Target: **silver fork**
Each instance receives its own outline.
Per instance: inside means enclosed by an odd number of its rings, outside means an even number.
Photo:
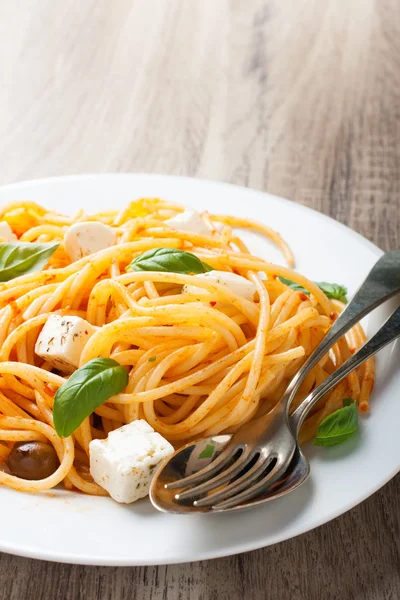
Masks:
[[[330,329],[320,345],[316,348],[292,380],[277,407],[270,413],[242,426],[232,437],[218,457],[204,468],[192,475],[167,484],[168,489],[181,488],[174,498],[179,501],[192,502],[195,506],[202,507],[214,506],[223,502],[232,506],[240,493],[240,504],[262,493],[281,477],[289,466],[296,448],[296,442],[288,422],[288,414],[291,403],[304,378],[338,340],[353,326],[367,314],[400,291],[400,249],[381,256],[351,301]]]
[[[316,402],[354,369],[361,365],[365,361],[400,336],[400,306],[395,311],[374,336],[354,354],[338,369],[308,395],[288,418],[292,432],[296,440],[296,450],[288,469],[280,479],[259,495],[254,496],[245,502],[241,499],[246,497],[246,490],[223,502],[217,503],[212,506],[195,506],[189,502],[179,502],[176,498],[173,490],[166,489],[167,483],[180,479],[184,473],[196,471],[199,464],[210,463],[223,449],[232,436],[228,434],[220,435],[190,443],[176,452],[166,460],[156,474],[152,481],[149,494],[152,503],[159,511],[180,514],[185,514],[197,512],[222,512],[245,509],[259,505],[287,494],[304,484],[310,474],[310,464],[299,445],[298,438],[300,428],[303,421]],[[201,457],[206,448],[212,448],[212,453],[206,452],[206,457]],[[260,480],[264,479],[262,473]]]

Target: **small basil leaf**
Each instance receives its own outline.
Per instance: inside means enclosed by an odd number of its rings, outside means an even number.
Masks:
[[[329,298],[338,300],[342,302],[347,303],[347,288],[342,285],[333,283],[333,284],[325,282],[314,282],[325,294]],[[305,293],[306,295],[310,295],[310,293],[307,289],[291,280],[278,276],[279,280],[286,285],[297,291]]]
[[[279,276],[278,277],[279,281],[289,287],[297,291],[305,293],[306,295],[310,295],[310,293],[307,289],[293,281],[283,277]]]
[[[215,449],[215,444],[211,442],[212,443],[207,444],[198,457],[200,459],[206,458],[210,458],[213,456]]]
[[[207,272],[213,270],[211,266],[203,262],[193,254],[188,252],[179,250],[174,248],[156,248],[145,252],[134,259],[126,268],[127,271],[147,271],[170,272],[185,274],[198,274]]]
[[[320,282],[315,282],[325,294],[329,298],[338,300],[342,302],[346,303],[348,302],[347,297],[347,288],[342,285],[334,283]]]
[[[68,437],[76,430],[86,417],[90,416],[96,408],[108,400],[112,396],[121,392],[128,385],[128,374],[125,368],[113,359],[105,358],[97,358],[90,361],[73,373],[65,384],[60,387],[54,396],[53,418],[56,431],[59,436]]]
[[[41,270],[47,263],[49,259],[59,246],[59,243],[41,243],[19,242],[5,242],[0,244],[0,281],[5,282],[23,275]]]
[[[339,444],[346,440],[356,432],[358,428],[358,417],[356,404],[354,400],[350,399],[345,399],[343,402],[343,408],[339,409],[324,419],[318,427],[317,434],[314,443],[315,445],[324,446],[329,446]]]

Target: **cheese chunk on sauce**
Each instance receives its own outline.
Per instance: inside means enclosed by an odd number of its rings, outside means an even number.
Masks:
[[[184,212],[179,214],[172,218],[165,221],[165,224],[174,229],[182,231],[187,232],[198,234],[209,235],[211,234],[211,230],[198,212],[194,210],[185,210]]]
[[[79,367],[80,358],[85,345],[96,330],[92,325],[82,318],[75,316],[62,316],[54,314],[49,316],[37,340],[35,347],[35,353],[44,359],[55,368],[66,373],[72,373],[75,369]]]
[[[248,300],[253,300],[256,291],[256,287],[254,283],[239,275],[234,273],[215,270],[206,273],[193,276],[194,281],[198,278],[211,280],[230,289],[234,293]],[[202,294],[207,293],[207,289],[198,287],[195,285],[185,285],[183,289],[183,293],[198,294]]]
[[[0,221],[0,241],[3,242],[8,242],[17,241],[18,239],[16,235],[13,232],[9,224],[5,221]]]
[[[97,222],[78,222],[69,227],[64,236],[64,247],[66,252],[72,261],[74,261],[112,246],[116,244],[116,233],[110,226]]]
[[[95,482],[106,490],[115,501],[122,503],[131,503],[146,496],[149,491],[151,481],[156,469],[160,463],[174,452],[173,446],[159,434],[144,420],[136,420],[109,433],[108,438],[104,440],[95,439],[89,444],[90,454],[90,472]]]

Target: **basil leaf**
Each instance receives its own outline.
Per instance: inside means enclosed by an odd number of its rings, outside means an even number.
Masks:
[[[210,458],[213,456],[215,449],[215,444],[211,442],[212,443],[207,444],[206,446],[199,455],[198,458],[201,459],[206,458]]]
[[[19,242],[5,242],[0,244],[0,282],[6,282],[19,276],[34,272],[39,271],[47,264],[48,260],[58,247],[60,243],[41,243]]]
[[[213,270],[211,266],[203,262],[193,254],[188,252],[179,250],[174,248],[156,248],[145,252],[134,259],[126,268],[127,271],[147,271],[170,272],[186,274],[198,274],[207,272]]]
[[[314,443],[315,445],[324,446],[329,446],[339,444],[346,440],[356,432],[358,428],[358,414],[355,401],[351,399],[345,399],[343,402],[343,408],[339,409],[324,419],[318,427],[317,434]]]
[[[314,282],[325,294],[329,298],[338,300],[342,302],[347,303],[347,288],[342,285],[334,283],[320,282]],[[297,291],[305,293],[306,295],[310,295],[310,292],[302,286],[290,280],[280,276],[277,276],[279,280],[286,285]]]
[[[280,276],[278,276],[279,281],[289,287],[297,291],[305,293],[306,295],[310,295],[310,293],[307,289],[293,281]]]
[[[346,303],[348,302],[347,295],[347,288],[342,285],[334,283],[320,282],[315,282],[325,294],[329,298],[338,300],[342,302]]]
[[[125,368],[113,359],[105,358],[97,358],[90,361],[72,374],[66,383],[59,388],[54,397],[53,418],[56,431],[59,436],[68,437],[76,430],[86,417],[90,416],[96,408],[105,402],[112,396],[121,392],[128,385],[128,374]]]

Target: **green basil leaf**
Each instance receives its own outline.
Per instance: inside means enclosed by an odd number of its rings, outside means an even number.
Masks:
[[[41,270],[47,264],[48,260],[58,247],[60,243],[41,243],[19,242],[5,242],[0,244],[0,282],[5,282],[23,275]]]
[[[339,409],[324,419],[318,427],[317,434],[314,443],[315,445],[324,446],[329,446],[339,444],[346,440],[356,432],[358,428],[358,416],[357,407],[355,401],[351,399],[345,399],[343,402],[343,408]]]
[[[329,298],[338,300],[342,302],[346,303],[348,302],[347,295],[347,288],[342,285],[334,283],[320,282],[315,282],[325,294]]]
[[[53,418],[56,431],[59,436],[68,437],[76,430],[86,417],[90,416],[96,408],[108,400],[112,396],[121,392],[128,385],[128,374],[125,368],[113,359],[105,358],[97,358],[90,361],[73,373],[65,384],[60,387],[54,396]]]
[[[147,271],[170,272],[186,274],[198,274],[213,271],[212,267],[202,261],[193,254],[188,252],[179,250],[174,248],[156,248],[145,252],[134,259],[126,268],[127,271]]]
[[[278,280],[282,283],[296,291],[302,292],[306,294],[306,295],[310,295],[310,293],[307,289],[293,281],[283,277],[279,276],[278,275]]]
[[[206,458],[210,458],[213,456],[215,449],[215,444],[211,442],[212,443],[207,444],[206,446],[199,455],[198,458],[201,459]]]
[[[334,283],[320,282],[314,282],[325,294],[329,298],[338,300],[342,302],[347,303],[347,288],[342,285]],[[310,295],[310,292],[302,286],[290,280],[280,276],[277,276],[279,280],[286,285],[297,291],[305,293],[306,295]]]

